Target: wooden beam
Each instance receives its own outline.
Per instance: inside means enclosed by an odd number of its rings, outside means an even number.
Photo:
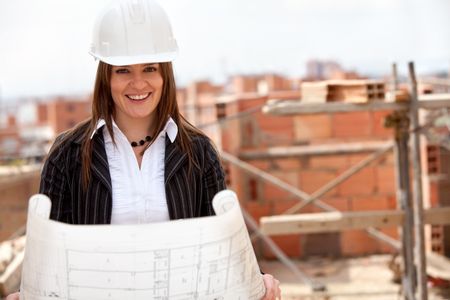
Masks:
[[[422,78],[418,80],[420,84],[421,83],[434,85],[445,86],[450,87],[450,79],[446,78],[430,77],[425,77],[427,78]]]
[[[340,143],[298,146],[273,147],[263,150],[249,150],[243,151],[239,154],[239,158],[248,160],[257,159],[284,158],[299,157],[301,156],[335,155],[370,152],[380,150],[391,143],[382,141],[381,142],[371,141],[369,142]]]
[[[308,114],[329,113],[342,112],[365,111],[390,110],[393,111],[404,110],[408,110],[410,105],[409,101],[403,102],[396,102],[374,101],[366,103],[344,103],[340,102],[318,103],[303,103],[300,101],[285,100],[287,101],[273,100],[269,100],[266,106],[261,110],[265,113],[277,115],[291,115]],[[450,94],[430,94],[428,95],[419,95],[418,108],[433,109],[445,107],[450,107]]]
[[[404,213],[399,210],[384,210],[382,211],[342,212],[308,213],[310,214],[283,215],[263,217],[260,220],[261,231],[267,235],[280,235],[300,233],[310,233],[333,232],[352,229],[364,229],[372,227],[378,228],[399,226],[403,223]],[[432,208],[424,211],[424,224],[443,225],[450,224],[450,206],[443,208]]]

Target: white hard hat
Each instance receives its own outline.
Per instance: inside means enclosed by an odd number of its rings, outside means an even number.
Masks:
[[[165,12],[158,3],[152,0],[115,0],[99,15],[93,31],[93,36],[91,48],[89,53],[99,60],[111,65],[128,65],[146,63],[168,62],[174,60],[178,52],[178,47],[172,32],[171,26],[168,18]]]

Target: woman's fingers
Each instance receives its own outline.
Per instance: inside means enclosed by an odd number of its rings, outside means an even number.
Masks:
[[[5,300],[19,300],[20,298],[20,292],[16,292],[16,293],[8,295]]]
[[[263,277],[264,284],[266,289],[266,293],[263,298],[262,300],[280,300],[281,298],[281,290],[279,287],[279,283],[281,283],[270,274],[264,274]]]

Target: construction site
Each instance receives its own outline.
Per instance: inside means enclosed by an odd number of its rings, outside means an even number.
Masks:
[[[217,144],[225,171],[228,188],[237,193],[261,271],[272,274],[280,280],[283,299],[450,299],[450,141],[450,115],[450,78],[416,78],[414,63],[404,66],[392,65],[392,75],[379,79],[361,78],[354,74],[340,73],[327,79],[291,80],[275,74],[231,77],[228,87],[216,86],[208,82],[196,82],[178,91],[178,101],[185,117],[204,131]],[[35,114],[33,122],[26,125],[17,124],[13,113],[9,114],[7,127],[0,129],[1,144],[11,146],[1,149],[2,165],[0,173],[0,295],[5,296],[19,288],[26,233],[25,225],[28,199],[38,191],[42,162],[54,137],[89,116],[90,96],[83,99],[53,99],[47,102],[29,103]],[[397,67],[407,68],[408,77],[399,79]]]

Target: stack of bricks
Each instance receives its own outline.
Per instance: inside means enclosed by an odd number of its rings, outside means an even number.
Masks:
[[[363,103],[376,100],[383,100],[385,97],[385,87],[383,81],[371,80],[327,80],[329,81],[311,82],[305,82],[301,84],[302,102],[309,103],[341,102],[359,103]]]
[[[441,146],[428,143],[424,148],[425,152],[423,156],[426,157],[426,182],[427,186],[425,188],[425,205],[431,207],[441,207],[450,206],[450,200],[448,196],[450,193],[450,151],[447,149]],[[450,226],[436,225],[431,225],[426,232],[426,245],[427,249],[443,255],[450,256]]]

